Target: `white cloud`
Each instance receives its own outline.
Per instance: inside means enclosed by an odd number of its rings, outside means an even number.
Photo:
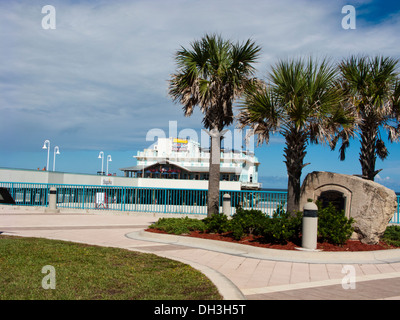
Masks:
[[[382,182],[387,181],[385,182],[392,181],[392,180],[389,176],[383,177],[382,177],[378,174],[375,176],[375,180],[378,182]]]
[[[209,32],[221,33],[224,37],[243,41],[250,37],[263,47],[263,54],[257,66],[260,75],[265,75],[270,64],[281,58],[305,54],[326,55],[335,58],[358,52],[378,52],[396,56],[399,39],[399,16],[393,16],[392,20],[375,27],[361,27],[354,31],[346,31],[341,28],[341,2],[292,1],[194,0],[149,0],[145,1],[53,2],[57,15],[57,30],[42,30],[41,25],[43,3],[39,1],[0,2],[0,39],[4,49],[0,53],[0,113],[0,134],[11,138],[0,141],[0,148],[4,150],[22,149],[26,150],[33,149],[45,139],[49,138],[57,140],[65,147],[73,149],[94,149],[101,145],[117,149],[137,149],[132,145],[145,141],[146,132],[153,128],[168,128],[168,120],[178,120],[178,126],[185,128],[192,127],[199,130],[201,126],[201,114],[197,112],[193,118],[183,118],[180,106],[174,105],[167,95],[167,81],[174,68],[173,53],[182,46],[189,46],[190,42]]]

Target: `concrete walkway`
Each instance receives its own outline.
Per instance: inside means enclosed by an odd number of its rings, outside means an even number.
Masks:
[[[263,249],[249,246],[184,237],[143,232],[145,228],[160,217],[152,214],[122,213],[101,211],[93,212],[81,212],[65,211],[55,214],[45,213],[40,209],[0,206],[0,233],[19,236],[39,237],[85,243],[95,245],[117,247],[131,250],[151,253],[186,263],[201,271],[213,281],[225,299],[275,300],[288,299],[301,300],[316,299],[329,300],[400,299],[400,250],[389,250],[370,252],[312,252]]]

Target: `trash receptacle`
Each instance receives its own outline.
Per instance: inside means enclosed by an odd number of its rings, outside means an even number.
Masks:
[[[227,216],[228,217],[230,217],[231,211],[231,196],[228,194],[224,194],[223,197],[223,214]]]
[[[49,200],[49,204],[47,208],[46,207],[45,212],[52,213],[59,213],[60,211],[61,210],[57,209],[57,190],[55,187],[51,187],[50,189]]]
[[[315,250],[317,247],[318,220],[318,208],[316,204],[312,202],[307,202],[304,206],[303,210],[302,229],[302,246],[304,249]]]

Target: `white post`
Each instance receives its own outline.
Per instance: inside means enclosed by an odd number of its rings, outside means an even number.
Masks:
[[[55,187],[51,187],[50,190],[49,199],[49,203],[48,208],[45,209],[45,212],[52,213],[57,213],[61,211],[58,209],[57,208],[57,190]]]
[[[101,159],[102,159],[101,174],[102,176],[103,174],[103,170],[104,156],[104,152],[102,151],[100,151],[98,158]]]
[[[318,219],[318,209],[317,205],[312,202],[307,202],[304,206],[303,210],[302,231],[302,248],[310,250],[316,250],[317,246]]]
[[[106,176],[108,176],[108,163],[112,161],[111,156],[112,155],[108,155],[107,158],[107,167]]]
[[[49,158],[50,146],[50,142],[49,140],[45,140],[44,144],[42,148],[42,149],[46,149],[48,150],[47,161],[46,171],[50,170],[49,169]],[[47,147],[46,145],[47,143]]]
[[[59,155],[60,154],[59,149],[59,148],[57,145],[54,149],[54,153],[53,166],[53,172],[55,171],[55,167],[56,155]]]
[[[227,216],[228,217],[230,217],[231,213],[231,196],[228,194],[224,194],[223,199],[223,214]]]

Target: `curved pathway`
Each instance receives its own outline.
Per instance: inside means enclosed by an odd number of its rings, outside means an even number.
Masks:
[[[225,299],[293,299],[297,300],[314,299],[349,299],[353,300],[370,299],[400,299],[400,250],[392,250],[358,253],[345,252],[341,253],[290,251],[263,249],[241,245],[217,243],[208,240],[149,233],[142,231],[150,224],[156,221],[159,217],[152,214],[133,214],[110,212],[84,212],[63,211],[57,214],[43,213],[43,209],[24,208],[0,206],[0,232],[10,235],[40,237],[84,243],[103,246],[110,246],[151,253],[188,263],[208,276],[216,285]]]

